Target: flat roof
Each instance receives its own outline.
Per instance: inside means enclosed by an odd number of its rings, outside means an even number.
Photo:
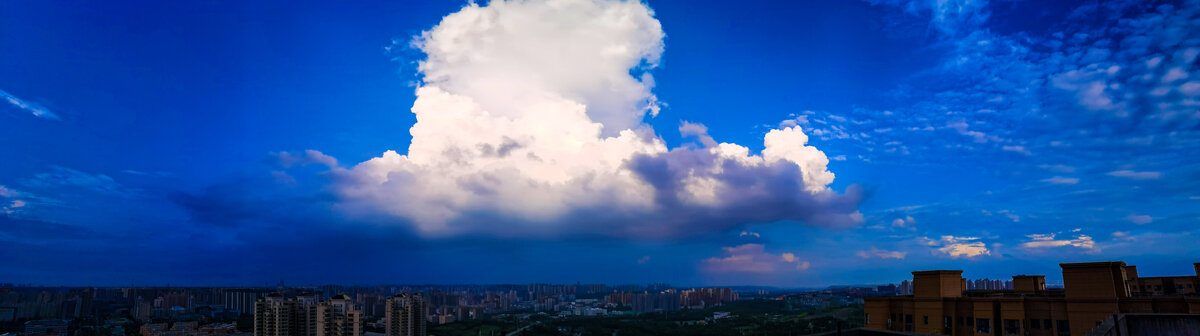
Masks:
[[[1127,265],[1122,261],[1105,261],[1103,262],[1096,262],[1074,263],[1061,263],[1059,267],[1066,268],[1075,268],[1098,267],[1125,266]]]
[[[960,274],[964,271],[960,270],[927,270],[923,271],[914,271],[911,273],[915,275],[920,274]]]

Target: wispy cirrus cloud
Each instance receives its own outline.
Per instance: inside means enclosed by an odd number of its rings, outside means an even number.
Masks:
[[[1025,236],[1030,239],[1019,246],[1026,249],[1041,249],[1063,247],[1073,247],[1081,249],[1089,253],[1093,253],[1101,251],[1095,246],[1095,242],[1091,236],[1076,233],[1073,239],[1056,239],[1058,233],[1051,233],[1047,234],[1033,234]]]
[[[1144,171],[1122,170],[1118,170],[1116,171],[1108,172],[1107,175],[1117,177],[1127,178],[1141,180],[1153,179],[1157,179],[1162,177],[1162,173],[1154,171]]]
[[[12,106],[20,110],[30,113],[34,116],[40,118],[54,120],[59,120],[59,117],[48,109],[40,104],[22,99],[11,94],[3,90],[0,90],[0,98],[2,98]]]
[[[138,195],[142,190],[125,186],[106,174],[94,174],[70,168],[55,165],[50,167],[50,171],[39,173],[24,181],[23,185],[33,188],[79,188],[103,194],[125,197],[132,197]]]
[[[1041,181],[1050,184],[1067,185],[1071,185],[1078,184],[1080,180],[1079,178],[1071,177],[1054,176],[1055,177],[1048,178]]]
[[[865,259],[873,258],[888,259],[904,259],[908,252],[896,251],[890,251],[877,248],[873,247],[868,250],[861,250],[855,253],[858,257]]]
[[[1130,215],[1125,218],[1131,222],[1138,225],[1142,225],[1151,223],[1155,219],[1148,215]]]

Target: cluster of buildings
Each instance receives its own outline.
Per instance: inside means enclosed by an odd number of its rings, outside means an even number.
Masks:
[[[214,323],[201,325],[198,321],[181,321],[170,323],[148,323],[141,326],[139,332],[140,336],[201,336],[230,335],[249,336],[249,333],[241,333],[237,332],[235,323]]]
[[[8,322],[20,320],[49,319],[71,319],[88,316],[94,313],[95,306],[93,302],[97,294],[94,288],[36,288],[22,288],[9,284],[0,284],[0,322]]]
[[[967,290],[1013,290],[1013,281],[994,280],[985,278],[983,279],[969,280],[965,280],[964,285]],[[895,285],[879,286],[877,290],[882,295],[913,295],[914,291],[913,281],[907,280],[902,280],[899,284]]]
[[[1013,290],[1014,286],[1013,281],[1009,280],[1005,281],[999,280],[990,280],[986,278],[985,279],[967,280],[965,284],[967,290]]]
[[[364,331],[363,310],[346,294],[337,294],[325,300],[318,300],[314,295],[306,294],[285,298],[283,294],[270,294],[256,302],[254,310],[253,327],[253,336],[362,336]],[[401,293],[385,300],[384,317],[385,333],[389,336],[410,336],[426,334],[426,317],[427,303],[421,294]]]
[[[722,305],[727,302],[738,300],[740,296],[730,288],[696,288],[687,290],[667,289],[658,291],[628,292],[618,292],[606,295],[604,301],[611,306],[626,306],[631,307],[633,311],[641,313],[650,312],[675,311],[683,309],[703,309]]]
[[[529,316],[596,316],[711,308],[740,298],[732,288],[705,288],[679,289],[663,283],[645,285],[557,284],[431,286],[346,286],[286,287],[281,283],[274,287],[179,287],[77,288],[20,286],[0,283],[0,334],[7,332],[30,335],[123,335],[138,332],[143,336],[361,336],[372,331],[392,335],[423,335],[426,326],[482,318],[502,318]]]
[[[1015,275],[1007,288],[971,288],[960,270],[913,271],[912,294],[900,296],[879,296],[865,298],[864,317],[867,328],[923,334],[950,335],[999,335],[1070,336],[1124,334],[1115,332],[1116,328],[1129,328],[1129,321],[1152,321],[1137,328],[1150,328],[1149,334],[1171,335],[1175,334],[1200,335],[1200,290],[1200,263],[1194,263],[1194,275],[1157,277],[1140,277],[1136,267],[1118,262],[1067,263],[1061,264],[1064,288],[1047,288],[1044,275]]]

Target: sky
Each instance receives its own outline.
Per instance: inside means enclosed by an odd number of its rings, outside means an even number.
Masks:
[[[1140,275],[1189,275],[1200,250],[1200,1],[834,0],[785,2],[741,1],[492,0],[329,3],[280,1],[7,2],[0,14],[0,234],[0,282],[46,285],[258,285],[267,284],[670,283],[682,286],[762,285],[795,288],[900,282],[917,270],[960,269],[970,279],[1044,273],[1051,283],[1062,282],[1058,263],[1119,260],[1138,266]]]

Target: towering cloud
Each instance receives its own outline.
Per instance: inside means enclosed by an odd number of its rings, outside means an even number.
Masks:
[[[704,148],[669,148],[643,120],[659,110],[649,70],[655,67],[663,50],[664,34],[652,11],[640,2],[586,0],[494,1],[484,6],[470,4],[415,39],[413,45],[428,56],[418,66],[423,78],[412,111],[417,117],[407,155],[391,151],[350,168],[334,170],[335,189],[346,211],[378,215],[410,225],[423,236],[483,235],[526,236],[592,235],[653,238],[671,237],[728,228],[746,222],[789,220],[816,225],[852,225],[860,222],[857,191],[841,195],[827,188],[835,176],[826,169],[827,156],[811,145],[799,126],[768,131],[761,156],[753,154],[746,146],[713,141],[701,124],[686,123],[680,130],[703,140]]]

